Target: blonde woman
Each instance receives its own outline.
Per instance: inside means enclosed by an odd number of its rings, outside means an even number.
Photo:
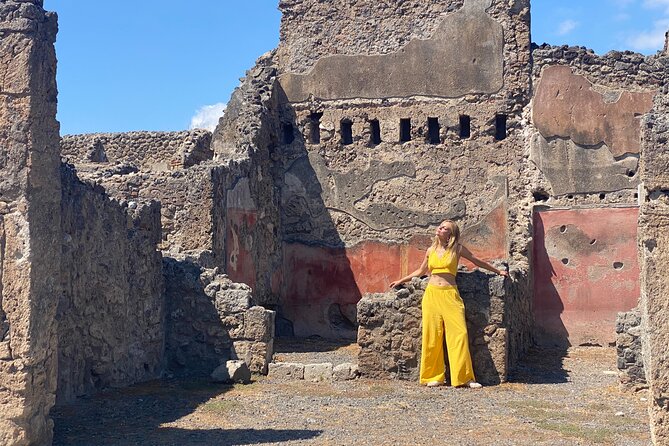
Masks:
[[[426,274],[429,270],[430,278],[422,300],[422,349],[420,371],[420,384],[431,387],[443,385],[445,380],[445,368],[443,342],[445,333],[450,367],[451,386],[460,387],[481,388],[475,379],[469,348],[464,305],[457,288],[455,279],[460,258],[465,258],[477,266],[503,276],[509,274],[477,258],[465,247],[459,243],[460,233],[458,225],[450,220],[444,220],[437,229],[434,241],[428,250],[420,267],[410,274],[390,284],[391,288]]]

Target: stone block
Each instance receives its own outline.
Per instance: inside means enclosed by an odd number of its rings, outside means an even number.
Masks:
[[[268,366],[268,377],[275,379],[295,379],[299,380],[304,379],[304,365],[300,363],[270,363]]]
[[[259,306],[254,306],[244,313],[244,339],[267,342],[274,337],[276,312],[264,308]]]
[[[273,354],[273,339],[268,342],[240,341],[234,341],[231,350],[231,357],[234,359],[241,359],[247,364],[252,372],[266,374],[270,362]]]
[[[0,342],[0,360],[10,360],[12,359],[12,355],[10,347],[10,342],[8,341],[3,341],[5,342]]]
[[[333,368],[333,379],[336,381],[343,381],[355,379],[359,376],[359,372],[357,364],[348,363],[344,363],[338,365]]]
[[[251,306],[252,295],[251,290],[237,289],[227,289],[216,292],[215,306],[219,314],[235,313],[242,312],[250,308]]]
[[[230,360],[221,365],[214,370],[211,375],[212,381],[219,383],[238,383],[247,384],[251,382],[251,373],[247,364],[241,360]]]
[[[331,381],[333,376],[333,367],[332,363],[321,363],[319,364],[306,364],[304,367],[304,379],[312,382]]]

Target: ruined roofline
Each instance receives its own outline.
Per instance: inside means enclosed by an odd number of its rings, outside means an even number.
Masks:
[[[559,45],[547,43],[538,44],[535,42],[531,42],[531,53],[538,49],[544,50],[549,49],[558,49],[578,51],[583,51],[590,55],[591,55],[601,58],[605,58],[613,56],[622,55],[632,57],[640,57],[646,59],[650,59],[668,55],[666,46],[668,45],[665,41],[665,51],[658,50],[656,54],[646,55],[629,49],[619,50],[610,50],[605,53],[601,54],[592,49],[585,46],[563,44]]]
[[[81,133],[61,135],[61,139],[79,138],[88,137],[96,137],[115,138],[124,136],[128,137],[163,136],[186,136],[192,134],[200,134],[213,133],[206,129],[186,129],[188,130],[164,131],[141,130],[124,132],[103,132]]]

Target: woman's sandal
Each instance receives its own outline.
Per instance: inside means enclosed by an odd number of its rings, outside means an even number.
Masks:
[[[443,384],[442,382],[436,381],[431,381],[426,384],[427,387],[435,387],[442,386]]]
[[[472,389],[477,389],[482,388],[482,385],[479,383],[475,381],[469,381],[463,386],[465,386]]]

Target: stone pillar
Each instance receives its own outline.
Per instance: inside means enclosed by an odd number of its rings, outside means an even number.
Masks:
[[[669,56],[669,32],[668,30],[665,34],[665,44],[663,54]]]
[[[56,118],[57,92],[55,78],[56,63],[54,45],[57,28],[57,17],[42,10],[42,0],[3,0],[0,4],[0,445],[49,445],[52,439],[52,423],[49,418],[49,412],[54,403],[56,380],[56,356],[55,314],[60,292],[60,254],[61,250],[60,221],[59,128]]]
[[[642,139],[641,177],[643,189],[639,220],[639,237],[641,277],[641,295],[640,306],[642,321],[642,340],[643,360],[650,392],[649,409],[652,439],[655,444],[669,444],[669,351],[667,347],[669,343],[669,278],[666,273],[669,259],[669,94],[657,95],[653,112],[644,119],[644,131]]]

